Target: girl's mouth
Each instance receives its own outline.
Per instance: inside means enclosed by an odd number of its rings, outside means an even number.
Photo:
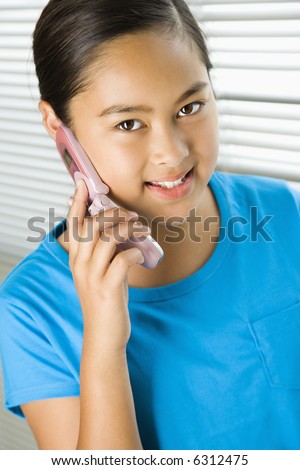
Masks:
[[[169,183],[168,182],[159,184],[160,183],[154,183],[146,182],[145,184],[147,188],[151,191],[153,195],[161,199],[165,199],[170,200],[177,199],[186,196],[190,191],[193,186],[194,177],[194,166],[180,181]]]

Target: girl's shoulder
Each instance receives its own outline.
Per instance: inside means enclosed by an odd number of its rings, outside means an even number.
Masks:
[[[213,179],[221,186],[223,191],[231,200],[239,203],[258,204],[266,209],[281,210],[285,207],[294,208],[299,216],[300,208],[300,186],[298,190],[295,184],[291,183],[283,179],[266,176],[250,174],[245,174],[222,172],[216,171],[213,175]]]
[[[44,299],[44,306],[49,305],[49,298],[54,299],[58,297],[63,298],[65,292],[69,287],[72,278],[65,255],[67,259],[67,254],[54,238],[53,236],[58,226],[57,226],[49,232],[41,243],[24,257],[5,277],[0,286],[0,301],[1,305],[0,322],[4,330],[8,328],[13,316],[23,320],[28,313],[32,317],[41,315],[42,309],[42,302]]]

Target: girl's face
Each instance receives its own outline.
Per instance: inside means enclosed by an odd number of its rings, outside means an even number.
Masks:
[[[199,209],[204,202],[205,189],[216,165],[218,154],[218,119],[216,103],[205,66],[200,60],[198,51],[187,42],[180,39],[171,39],[153,32],[144,32],[121,37],[107,45],[99,63],[94,64],[90,72],[93,79],[88,89],[74,97],[69,105],[73,122],[72,130],[86,151],[103,181],[109,186],[111,198],[119,205],[129,210],[134,210],[151,222],[156,216],[165,221],[168,217],[177,216],[185,218],[193,208]],[[193,168],[192,180],[188,192],[175,198],[167,199],[156,194],[146,183],[156,181],[161,182],[186,173]]]

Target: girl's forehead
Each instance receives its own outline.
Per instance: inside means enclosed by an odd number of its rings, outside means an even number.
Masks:
[[[154,31],[143,31],[132,34],[127,34],[111,41],[104,46],[103,51],[103,58],[110,62],[115,59],[119,60],[121,59],[129,61],[132,59],[138,61],[144,60],[145,61],[153,59],[155,57],[157,59],[166,60],[170,58],[174,58],[178,59],[187,55],[192,56],[197,56],[200,58],[198,49],[191,39],[180,35],[176,37],[172,35],[164,33],[158,33]]]
[[[121,37],[109,43],[99,52],[99,57],[94,60],[93,66],[90,70],[94,86],[104,86],[111,87],[111,85],[129,86],[139,86],[141,83],[166,80],[170,85],[170,81],[185,79],[190,82],[189,77],[196,74],[198,78],[203,80],[208,78],[205,65],[200,57],[200,53],[195,45],[188,41],[181,38],[171,38],[164,34],[159,35],[152,32],[142,32]]]

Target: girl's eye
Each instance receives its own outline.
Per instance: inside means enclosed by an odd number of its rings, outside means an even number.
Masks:
[[[124,121],[123,121],[116,126],[116,128],[122,131],[131,132],[136,131],[142,128],[143,127],[142,123],[135,119]],[[195,114],[200,111],[205,104],[202,102],[194,102],[187,105],[182,108],[181,109],[178,114],[180,117],[185,116],[187,116]],[[184,113],[181,116],[180,113]]]
[[[199,102],[195,102],[187,105],[182,108],[181,109],[178,114],[183,113],[180,117],[185,116],[196,114],[204,105],[204,103]]]
[[[142,126],[142,125],[139,121],[135,120],[126,120],[128,121],[124,121],[116,126],[119,130],[130,132],[131,131],[135,131],[141,128]]]

